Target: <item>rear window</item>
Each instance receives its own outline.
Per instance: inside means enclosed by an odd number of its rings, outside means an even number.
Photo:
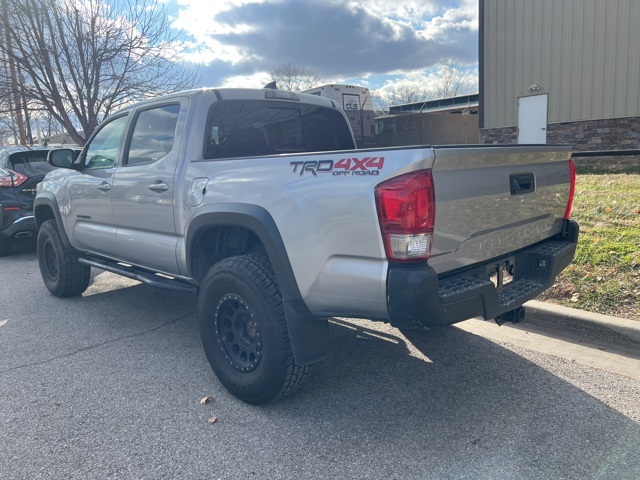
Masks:
[[[10,155],[8,160],[9,164],[9,168],[17,172],[25,175],[29,177],[39,176],[43,176],[47,173],[55,168],[47,163],[47,158],[48,150],[35,150],[33,151],[24,151],[15,153]]]
[[[231,100],[215,102],[210,108],[207,119],[204,152],[204,157],[208,159],[266,155],[288,153],[343,150],[355,148],[350,131],[345,119],[339,111],[327,108],[290,102],[280,102],[253,100],[247,101],[236,101]]]

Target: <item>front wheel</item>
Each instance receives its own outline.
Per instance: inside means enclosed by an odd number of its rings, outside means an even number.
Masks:
[[[288,394],[301,385],[308,375],[312,366],[300,366],[296,364],[293,356],[282,303],[282,298],[268,260],[260,255],[247,254],[221,260],[210,269],[202,283],[198,308],[198,319],[202,343],[209,362],[221,383],[236,397],[248,403],[257,405],[267,403]]]
[[[90,281],[90,266],[81,264],[78,260],[77,254],[63,243],[57,226],[54,220],[46,220],[40,228],[37,240],[37,250],[40,272],[46,287],[52,294],[58,297],[65,297],[79,295],[87,289]]]

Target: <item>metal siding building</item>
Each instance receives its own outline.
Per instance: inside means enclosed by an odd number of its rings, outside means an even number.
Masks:
[[[599,123],[595,121],[627,118],[626,129],[629,120],[640,127],[640,94],[640,0],[480,0],[480,83],[481,101],[480,124],[485,141],[512,141],[517,133],[519,98],[543,94],[548,94],[547,118],[549,141],[570,140],[579,149],[587,149],[599,146],[613,148],[638,147],[640,138],[612,139],[597,137],[591,145],[580,145],[582,138],[568,132],[570,126],[560,127],[553,124],[588,122],[579,126],[584,136],[604,133],[602,129],[616,129],[616,123]],[[501,129],[505,137],[500,138]]]

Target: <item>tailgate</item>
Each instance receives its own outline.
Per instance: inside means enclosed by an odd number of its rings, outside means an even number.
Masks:
[[[506,255],[546,239],[561,232],[570,186],[569,159],[571,155],[571,146],[546,145],[494,146],[471,146],[435,147],[435,160],[433,171],[436,199],[436,218],[432,254],[429,264],[440,274]]]

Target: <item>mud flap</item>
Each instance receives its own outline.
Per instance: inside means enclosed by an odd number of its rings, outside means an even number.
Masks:
[[[320,318],[304,316],[297,313],[287,302],[283,302],[284,309],[292,350],[296,364],[302,366],[314,364],[329,357],[332,351],[331,342],[327,318]]]

